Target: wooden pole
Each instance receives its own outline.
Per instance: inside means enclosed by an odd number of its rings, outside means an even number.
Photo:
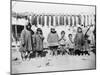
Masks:
[[[16,44],[17,42],[17,25],[15,25],[15,29],[16,39]]]

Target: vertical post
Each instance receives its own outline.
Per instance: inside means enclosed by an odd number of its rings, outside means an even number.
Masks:
[[[51,26],[51,14],[49,17],[49,26]]]
[[[16,45],[17,43],[17,25],[15,25],[15,29],[16,39]]]
[[[60,16],[58,14],[58,25],[60,25]]]

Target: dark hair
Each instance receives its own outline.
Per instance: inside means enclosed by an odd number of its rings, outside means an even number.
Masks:
[[[31,30],[31,26],[30,21],[26,26],[27,29],[30,30]]]
[[[72,36],[72,34],[69,34],[68,37]]]
[[[83,28],[79,27],[78,26],[77,31],[80,29],[83,30],[81,29]]]
[[[65,35],[65,31],[61,31],[61,35],[62,34],[64,33]]]
[[[55,28],[51,28],[51,33],[56,33],[56,32]],[[55,31],[52,31],[53,30]]]
[[[51,30],[55,30],[55,28],[51,28]]]
[[[41,28],[37,28],[37,30],[36,34],[38,34],[38,30],[42,36],[43,33]]]

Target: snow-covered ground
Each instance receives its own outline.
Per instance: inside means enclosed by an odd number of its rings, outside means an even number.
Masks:
[[[22,61],[20,57],[20,53],[18,51],[14,52],[13,51],[12,58],[12,59],[16,57],[19,59],[16,61],[12,61],[12,73],[29,73],[34,72],[32,73],[36,72],[40,72],[53,71],[57,71],[68,70],[72,70],[87,69],[95,69],[96,65],[95,67],[95,54],[91,52],[91,55],[89,56],[84,56],[86,55],[82,56],[72,56],[67,54],[62,56],[63,55],[53,56],[52,56],[48,54],[47,53],[46,57],[38,58],[33,58],[30,60]]]

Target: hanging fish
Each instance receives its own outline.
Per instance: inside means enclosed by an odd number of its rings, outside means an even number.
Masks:
[[[84,28],[86,26],[85,22],[87,21],[85,21],[86,17],[84,14],[84,16]]]
[[[76,15],[74,15],[74,26],[76,26]]]
[[[58,26],[58,16],[56,16],[56,26]]]
[[[53,16],[51,16],[51,26],[53,26]]]
[[[68,16],[66,16],[66,25],[68,25]]]
[[[42,26],[44,26],[44,14],[42,17]]]
[[[41,26],[41,14],[39,17],[39,23]]]
[[[70,26],[72,26],[72,16],[70,16]]]
[[[64,25],[64,16],[62,16],[62,25]]]
[[[49,15],[47,15],[47,26],[49,26]]]

